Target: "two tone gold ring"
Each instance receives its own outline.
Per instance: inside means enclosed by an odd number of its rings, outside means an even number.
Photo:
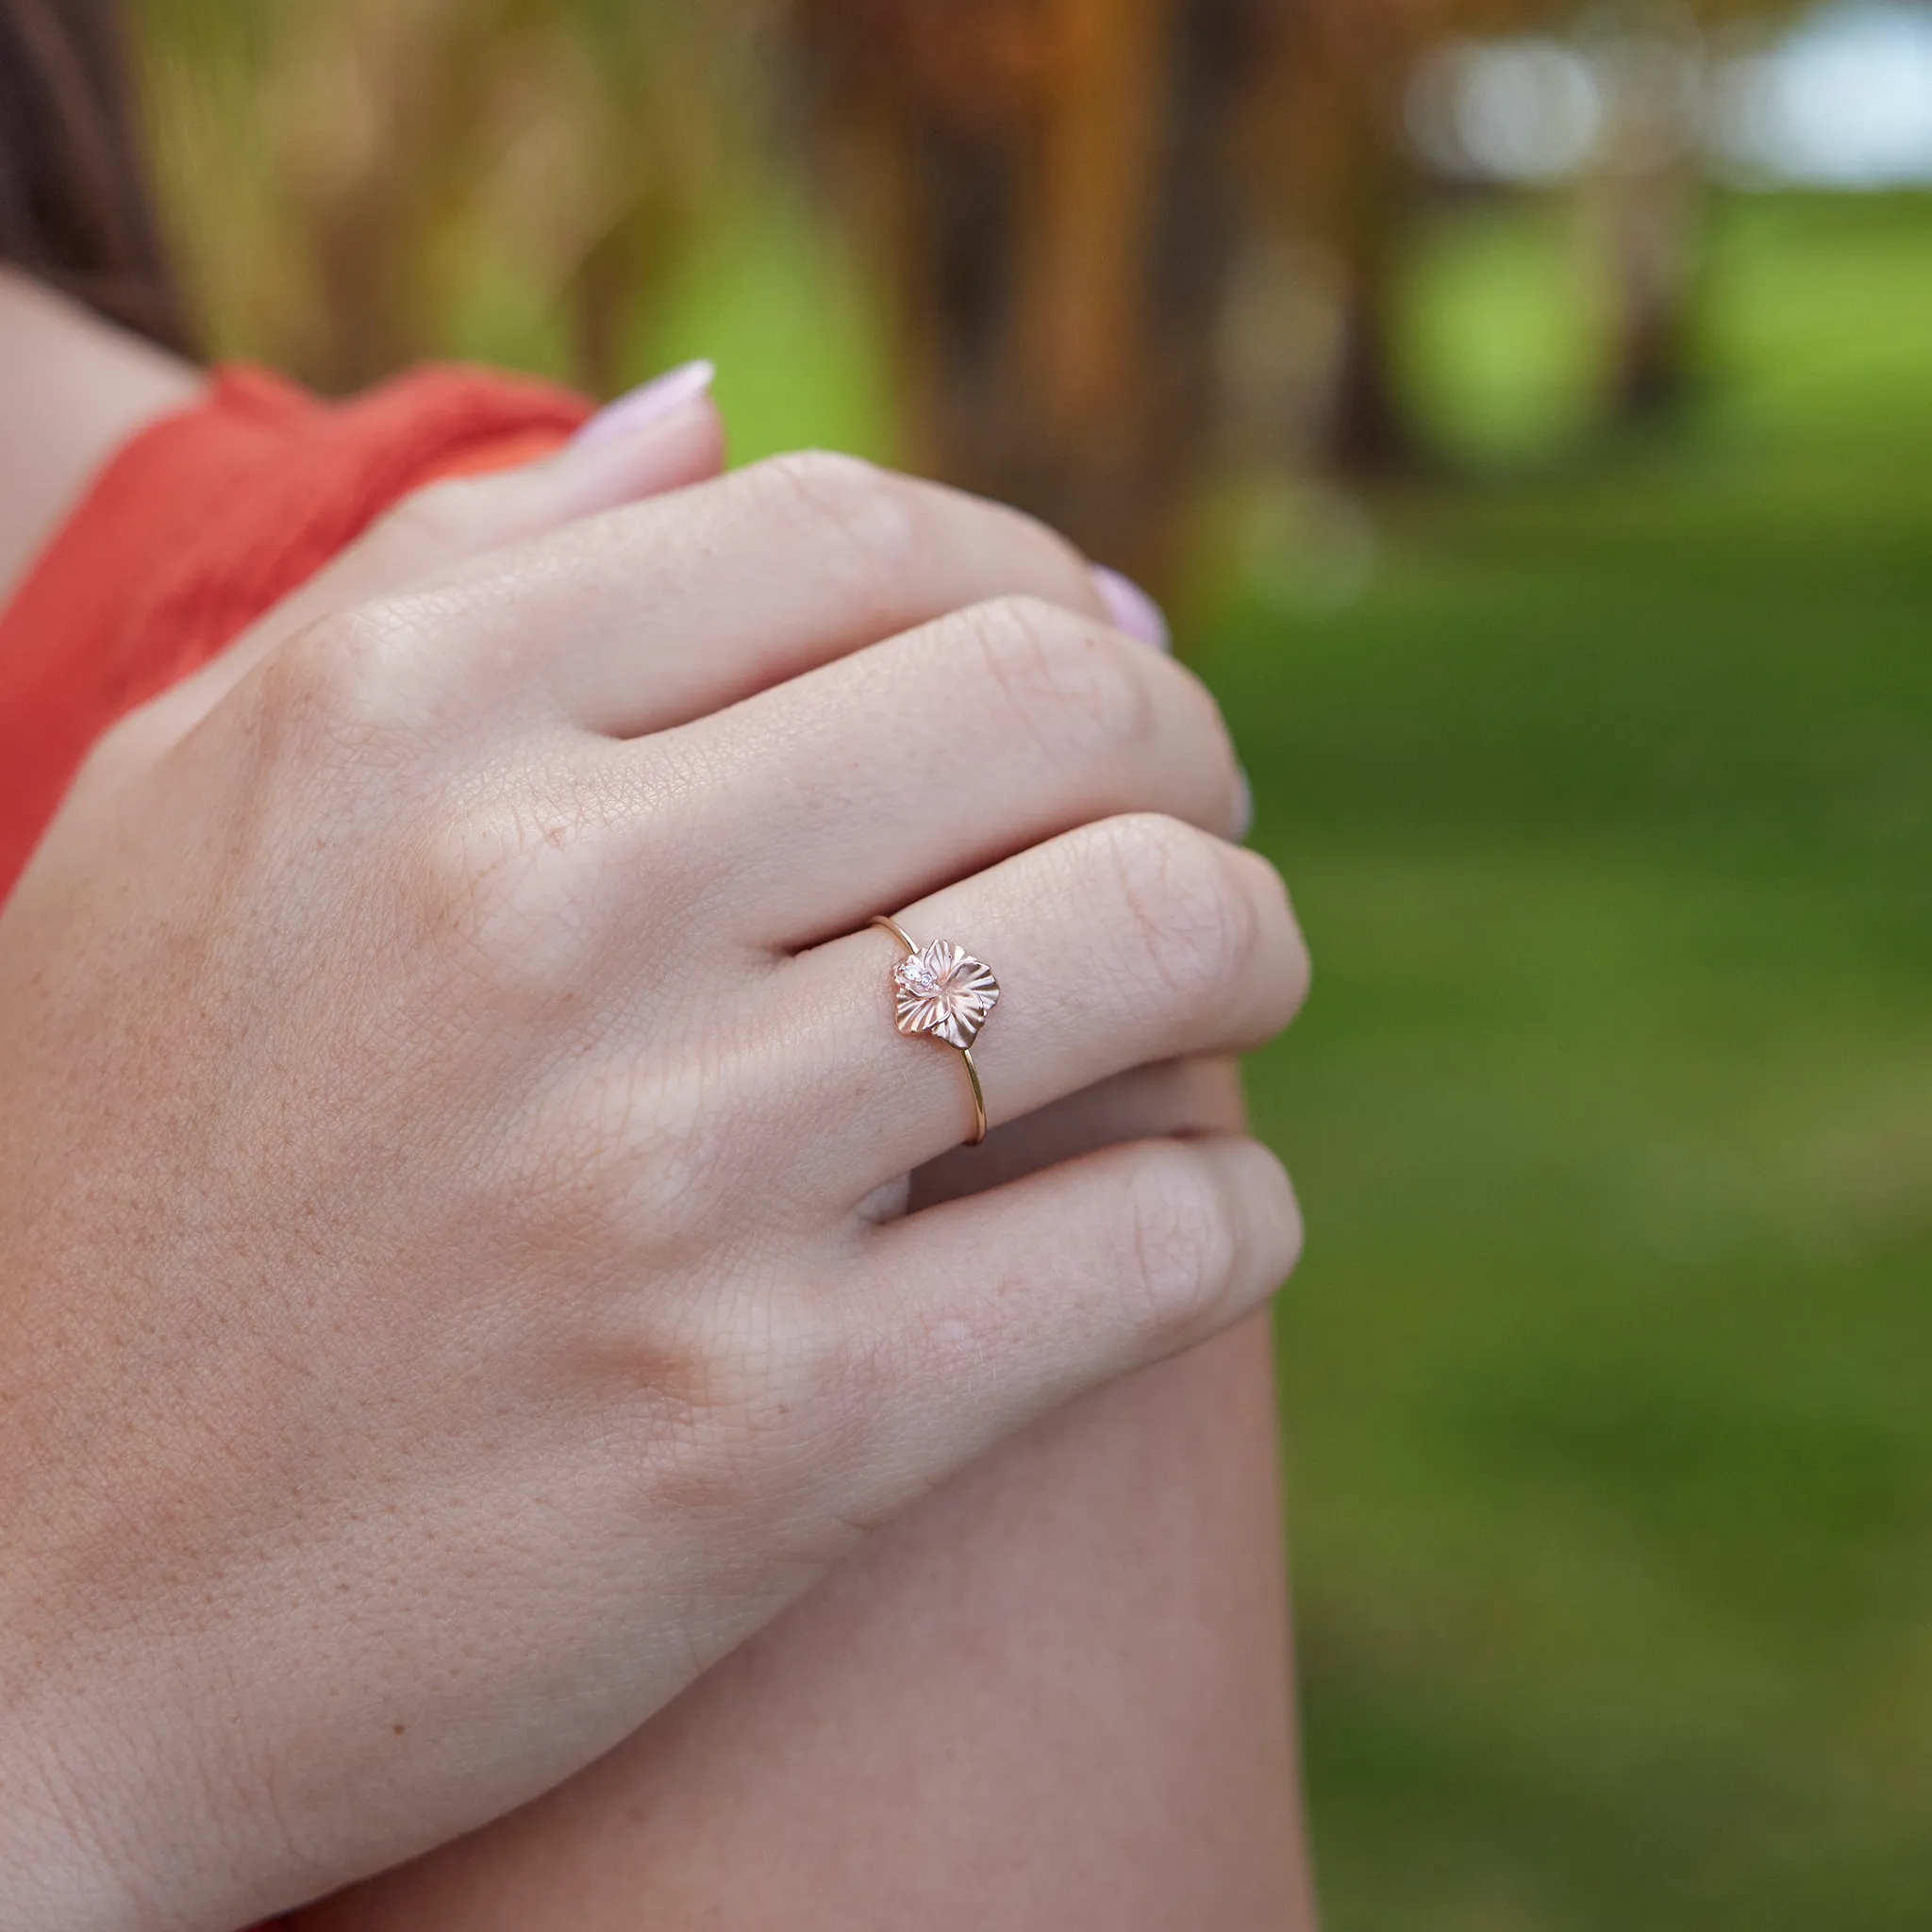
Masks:
[[[974,1122],[967,1145],[976,1145],[986,1138],[987,1117],[983,1092],[972,1048],[1001,993],[996,977],[983,962],[951,941],[941,940],[919,946],[891,917],[876,916],[869,924],[889,933],[905,948],[905,955],[894,967],[892,978],[897,1030],[907,1037],[926,1035],[959,1051],[969,1079]]]

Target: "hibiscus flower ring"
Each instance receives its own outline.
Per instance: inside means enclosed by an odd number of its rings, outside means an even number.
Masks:
[[[895,966],[896,1025],[906,1035],[930,1034],[961,1050],[971,1047],[999,997],[999,987],[993,974],[984,963],[951,941],[939,940],[914,951]]]
[[[984,1138],[987,1123],[983,1095],[972,1048],[1000,995],[999,984],[988,965],[953,941],[941,940],[922,945],[912,940],[895,921],[880,915],[871,924],[891,933],[906,950],[893,971],[895,1024],[902,1035],[931,1037],[959,1051],[968,1073],[974,1109],[974,1130],[968,1144],[975,1144]]]

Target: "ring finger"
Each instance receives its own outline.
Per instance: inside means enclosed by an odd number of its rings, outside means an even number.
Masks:
[[[1278,875],[1263,859],[1174,819],[1141,813],[1083,825],[894,913],[914,941],[950,940],[988,965],[999,980],[999,999],[973,1048],[991,1124],[1013,1119],[1131,1067],[1193,1055],[1239,1052],[1272,1036],[1291,1019],[1307,986],[1307,957]],[[868,928],[776,965],[767,985],[776,1029],[790,1036],[780,1103],[771,1114],[791,1139],[791,1164],[808,1163],[807,1188],[855,1203],[882,1183],[969,1139],[974,1118],[967,1073],[955,1047],[895,1030],[892,970],[902,952],[889,934]]]

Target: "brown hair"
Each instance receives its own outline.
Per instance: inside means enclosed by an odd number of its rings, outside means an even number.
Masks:
[[[142,169],[117,0],[0,0],[0,258],[69,293],[111,319],[173,347],[183,347],[186,330]]]

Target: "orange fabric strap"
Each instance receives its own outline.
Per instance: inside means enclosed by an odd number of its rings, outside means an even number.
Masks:
[[[332,557],[401,495],[434,479],[508,466],[554,450],[588,415],[582,399],[546,384],[458,367],[425,367],[347,402],[333,405],[259,369],[220,370],[193,406],[147,426],[108,461],[0,616],[0,901],[9,891],[91,745],[121,715],[199,667]]]

